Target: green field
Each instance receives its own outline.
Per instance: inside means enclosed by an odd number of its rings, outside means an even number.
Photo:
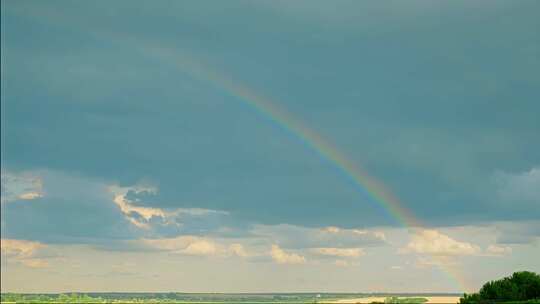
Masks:
[[[285,303],[289,304],[298,303],[326,303],[342,299],[348,299],[361,298],[373,296],[386,297],[386,303],[423,303],[427,300],[421,296],[428,296],[426,295],[395,294],[391,295],[387,294],[331,293],[278,293],[244,294],[206,293],[77,293],[55,294],[31,294],[3,293],[1,296],[2,303],[222,303],[231,304],[235,303],[248,304]],[[429,294],[432,296],[457,296],[453,294]]]

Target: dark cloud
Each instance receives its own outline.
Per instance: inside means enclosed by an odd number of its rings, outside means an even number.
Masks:
[[[95,180],[89,180],[76,176],[50,171],[39,171],[33,173],[42,180],[44,197],[31,200],[18,200],[2,205],[2,237],[18,239],[33,240],[51,243],[98,243],[109,240],[122,240],[134,238],[139,234],[124,218],[117,206],[112,203],[112,195],[108,193],[105,184]]]
[[[527,244],[537,242],[540,240],[540,221],[526,221],[521,223],[502,223],[497,226],[498,234],[497,238],[497,242],[501,244]]]
[[[136,205],[165,209],[196,208],[225,211],[229,214],[204,221],[197,216],[185,217],[179,229],[153,221],[157,234],[208,233],[223,226],[246,227],[256,224],[290,224],[316,227],[334,225],[351,228],[398,224],[377,201],[369,198],[327,161],[289,132],[206,79],[195,79],[191,73],[143,50],[162,47],[193,55],[232,79],[246,82],[256,91],[269,96],[336,146],[373,176],[386,184],[421,221],[430,225],[455,225],[481,221],[534,219],[540,217],[540,210],[535,203],[516,209],[512,200],[492,200],[498,190],[492,182],[494,172],[525,172],[540,165],[538,83],[538,40],[536,36],[538,1],[489,2],[489,9],[481,9],[463,0],[428,9],[420,0],[398,12],[387,4],[344,2],[341,7],[318,2],[318,11],[285,3],[247,5],[239,2],[209,6],[194,3],[170,2],[167,7],[149,7],[143,2],[128,12],[118,1],[104,8],[91,3],[73,5],[66,2],[24,2],[5,3],[2,15],[6,30],[3,38],[2,167],[14,171],[47,169],[129,187],[144,179],[158,185],[159,193],[128,193]],[[81,186],[67,186],[28,204],[16,202],[2,207],[7,236],[32,239],[105,238],[128,238],[138,234],[108,197],[96,197],[94,191],[79,191]]]

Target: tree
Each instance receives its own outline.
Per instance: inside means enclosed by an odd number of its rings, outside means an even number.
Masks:
[[[522,271],[520,272],[516,272],[511,276],[498,280],[485,283],[478,293],[470,294],[465,294],[460,300],[460,304],[479,303],[485,303],[500,302],[515,301],[540,300],[540,275],[533,272]]]

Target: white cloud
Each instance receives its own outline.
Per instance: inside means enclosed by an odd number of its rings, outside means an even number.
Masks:
[[[232,255],[240,257],[248,257],[249,255],[242,244],[236,243],[229,245],[229,251],[231,254]]]
[[[35,256],[40,249],[47,247],[44,244],[37,242],[23,240],[9,239],[1,239],[0,242],[1,252],[2,256],[9,260],[13,260],[31,268],[41,268],[49,266],[47,260],[41,259]]]
[[[311,228],[284,224],[279,225],[257,225],[251,230],[251,234],[255,237],[259,237],[270,240],[284,248],[291,249],[322,248],[326,247],[337,248],[354,248],[372,246],[378,246],[386,244],[386,239],[384,233],[380,231],[374,230],[345,229],[333,226],[318,228]]]
[[[190,255],[209,256],[214,256],[218,253],[218,249],[217,246],[214,242],[202,239],[203,240],[197,240],[189,244],[186,248],[179,251],[180,252],[184,254]]]
[[[113,185],[108,189],[114,194],[113,202],[117,205],[128,220],[134,225],[140,228],[150,229],[149,222],[153,217],[158,217],[165,219],[167,216],[166,212],[159,208],[155,208],[138,206],[134,206],[131,201],[126,198],[129,191],[132,191],[136,193],[140,193],[144,192],[153,193],[157,193],[157,188],[149,186],[120,187]]]
[[[348,258],[356,258],[361,256],[365,254],[363,250],[360,248],[337,248],[326,247],[322,248],[314,248],[310,249],[311,252],[318,255],[327,256],[341,257]]]
[[[375,237],[379,238],[382,241],[386,241],[386,236],[384,232],[380,231],[374,231],[373,233]]]
[[[1,175],[1,197],[0,199],[1,203],[6,203],[21,200],[33,200],[41,197],[44,195],[42,179],[38,176],[27,172],[19,173],[14,173],[2,170]]]
[[[332,233],[338,233],[342,230],[340,228],[333,226],[330,226],[320,229],[325,232]]]
[[[142,206],[138,206],[132,201],[127,198],[127,194],[131,192],[138,194],[142,193],[157,194],[158,190],[157,187],[145,185],[137,185],[129,187],[120,187],[116,185],[113,185],[108,188],[113,195],[113,201],[119,208],[126,218],[134,225],[140,228],[146,229],[150,229],[152,221],[157,219],[162,224],[180,226],[181,224],[180,219],[185,216],[204,216],[214,214],[218,214],[227,215],[228,213],[224,211],[199,208],[182,208],[166,209]]]
[[[25,258],[30,257],[38,250],[45,247],[45,245],[41,243],[37,242],[23,240],[9,239],[1,239],[1,246],[0,244],[2,254],[10,256],[16,256],[21,258]]]
[[[330,226],[315,228],[306,227],[284,224],[278,225],[255,225],[250,232],[250,238],[265,243],[275,244],[270,252],[270,256],[275,261],[279,263],[286,263],[297,264],[306,262],[306,258],[314,262],[318,262],[319,260],[328,262],[332,258],[339,258],[339,260],[350,259],[355,259],[365,254],[363,247],[386,245],[386,236],[383,231],[375,230],[370,230],[348,229],[335,226]]]
[[[31,200],[36,199],[42,197],[42,194],[37,192],[26,192],[28,193],[24,193],[18,196],[19,199],[24,200]]]
[[[508,246],[489,245],[486,250],[486,254],[488,255],[495,256],[504,256],[512,253],[512,248]]]
[[[306,261],[305,257],[295,253],[289,253],[280,248],[279,246],[274,244],[271,248],[270,254],[273,260],[279,264],[304,264]]]
[[[160,250],[183,255],[203,256],[214,257],[230,257],[234,256],[244,258],[246,258],[251,256],[246,250],[242,244],[238,243],[227,244],[226,242],[220,241],[205,237],[189,236],[180,236],[173,238],[149,239],[141,239],[139,242],[149,247]]]
[[[475,255],[480,253],[480,248],[476,245],[466,242],[460,242],[436,230],[429,229],[425,229],[419,231],[412,236],[411,240],[406,247],[399,251],[405,253],[413,252],[411,253],[427,254],[437,256],[447,256],[470,255]]]
[[[192,236],[177,236],[179,237],[171,238],[149,239],[141,239],[140,241],[144,244],[156,249],[167,251],[176,252],[180,253],[184,250],[190,245],[200,241],[204,239],[198,237]]]

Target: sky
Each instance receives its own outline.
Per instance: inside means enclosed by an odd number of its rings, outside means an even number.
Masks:
[[[1,253],[1,292],[128,291],[243,292],[460,292],[477,290],[484,282],[521,270],[540,271],[540,79],[540,2],[536,1],[122,1],[8,1],[1,1]]]

